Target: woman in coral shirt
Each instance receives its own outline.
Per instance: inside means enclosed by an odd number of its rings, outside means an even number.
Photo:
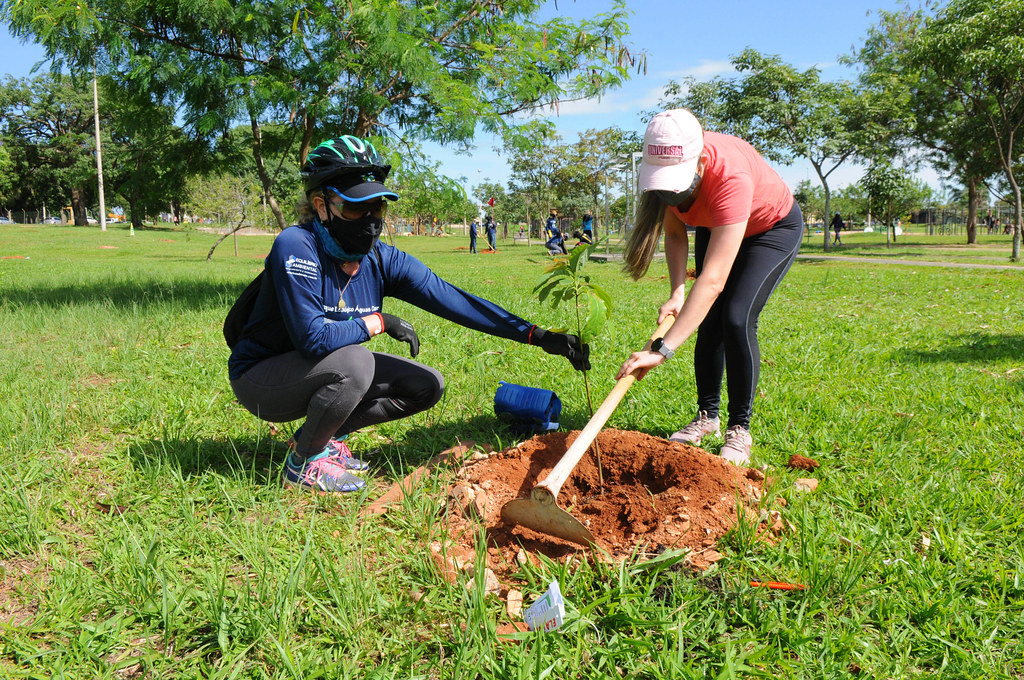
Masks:
[[[735,136],[703,131],[695,116],[684,108],[658,113],[647,127],[639,176],[640,197],[635,224],[626,246],[625,269],[636,280],[646,273],[663,233],[672,294],[659,310],[658,323],[669,315],[677,316],[672,328],[648,350],[635,353],[620,367],[619,378],[639,369],[638,378],[667,360],[696,331],[694,354],[697,400],[696,417],[670,439],[696,444],[707,434],[719,435],[720,394],[724,371],[728,370],[728,425],[720,456],[737,465],[749,465],[752,442],[750,423],[761,363],[756,324],[762,308],[796,257],[803,234],[803,216],[788,187],[751,145]],[[684,291],[689,244],[687,226],[695,228],[694,249],[697,277],[688,295]]]

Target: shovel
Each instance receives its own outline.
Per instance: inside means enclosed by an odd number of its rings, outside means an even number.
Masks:
[[[561,488],[612,413],[636,379],[634,372],[618,380],[612,390],[563,456],[547,476],[533,487],[529,498],[511,500],[502,507],[500,513],[501,518],[506,524],[519,525],[584,546],[591,546],[595,542],[592,534],[584,525],[571,515],[557,506],[556,499]],[[648,348],[653,340],[663,336],[675,321],[675,316],[669,316],[661,324],[644,349]]]

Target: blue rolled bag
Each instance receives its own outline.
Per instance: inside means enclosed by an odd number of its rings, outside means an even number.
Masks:
[[[502,420],[509,423],[516,432],[544,432],[558,429],[562,403],[552,390],[524,386],[499,380],[499,385],[494,398],[494,407],[496,415]]]

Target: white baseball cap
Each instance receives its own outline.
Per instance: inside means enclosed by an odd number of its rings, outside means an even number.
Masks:
[[[703,150],[703,131],[696,117],[687,109],[674,109],[657,114],[650,122],[645,133],[643,145],[643,155],[638,175],[640,191],[660,190],[680,192],[690,188]]]

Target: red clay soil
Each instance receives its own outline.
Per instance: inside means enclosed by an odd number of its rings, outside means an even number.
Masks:
[[[603,488],[592,445],[557,495],[557,504],[582,522],[593,534],[599,549],[618,561],[634,554],[654,554],[668,548],[691,549],[690,564],[699,569],[720,558],[713,545],[737,522],[737,502],[753,508],[762,495],[764,476],[759,471],[739,468],[703,450],[636,431],[603,430],[597,438],[603,469]],[[450,491],[447,522],[454,542],[448,554],[471,558],[480,516],[487,529],[488,565],[502,581],[518,569],[517,561],[539,553],[560,561],[592,551],[523,527],[503,525],[499,510],[509,500],[528,497],[531,488],[551,470],[580,432],[539,435],[513,448],[468,462]],[[753,509],[748,516],[756,519],[759,510]]]
[[[788,460],[788,466],[792,469],[800,469],[808,471],[812,471],[819,467],[820,463],[814,459],[808,458],[798,454],[792,454]]]

